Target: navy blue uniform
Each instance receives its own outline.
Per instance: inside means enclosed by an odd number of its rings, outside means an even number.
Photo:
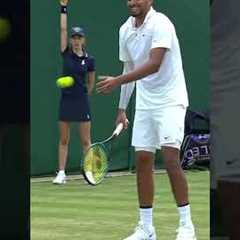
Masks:
[[[59,113],[59,121],[74,121],[78,122],[83,121],[91,121],[91,116],[88,96],[87,89],[86,81],[87,73],[90,72],[95,71],[95,63],[94,58],[90,56],[85,52],[83,56],[80,57],[73,52],[69,47],[62,53],[63,59],[63,76],[70,76],[74,78],[74,82],[73,86],[66,88],[61,89],[61,95]]]

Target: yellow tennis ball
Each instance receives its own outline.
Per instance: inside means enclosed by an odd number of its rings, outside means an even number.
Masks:
[[[64,77],[58,78],[56,83],[58,87],[63,88],[71,87],[74,83],[74,79],[72,77],[68,76]]]
[[[9,36],[11,31],[11,26],[9,20],[0,17],[0,43],[5,41]]]

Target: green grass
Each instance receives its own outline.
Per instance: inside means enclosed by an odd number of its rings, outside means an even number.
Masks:
[[[57,186],[53,185],[49,182],[41,183],[32,183],[31,200],[31,230],[32,240],[121,240],[129,234],[133,229],[138,219],[138,208],[135,184],[135,176],[118,177],[108,178],[101,184],[96,187],[92,187],[84,184],[82,180],[69,181],[65,186]],[[167,176],[166,174],[157,174],[155,178],[156,182],[156,189],[154,215],[154,222],[157,232],[158,240],[175,240],[175,231],[178,221],[178,215],[170,189]],[[198,240],[209,240],[209,172],[188,172],[187,176],[189,183],[193,220],[195,224]]]

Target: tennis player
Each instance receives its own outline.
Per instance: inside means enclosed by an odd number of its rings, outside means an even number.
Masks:
[[[84,152],[91,146],[91,136],[90,132],[91,128],[91,116],[88,96],[91,94],[94,87],[95,79],[95,62],[93,57],[88,55],[85,49],[85,33],[82,27],[72,27],[70,35],[70,43],[68,46],[67,19],[67,10],[68,0],[60,0],[61,10],[61,49],[63,60],[63,75],[73,77],[75,81],[74,85],[71,87],[62,89],[60,101],[59,116],[60,135],[59,150],[59,170],[57,175],[53,182],[55,184],[62,184],[66,183],[66,179],[65,168],[67,160],[68,150],[68,146],[70,138],[70,122],[79,122],[80,139]]]
[[[120,50],[120,60],[123,62],[124,68],[122,75],[116,77],[106,76],[102,76],[104,79],[97,84],[97,91],[101,93],[108,93],[121,84],[121,90],[118,114],[116,123],[122,122],[127,128],[126,119],[127,119],[125,111],[136,84],[136,109],[132,137],[132,144],[135,148],[136,154],[136,166],[140,221],[133,234],[124,240],[156,240],[156,236],[155,229],[153,225],[153,216],[154,188],[153,173],[155,153],[157,149],[161,149],[164,161],[176,202],[180,218],[176,239],[179,240],[196,240],[194,226],[191,219],[190,207],[188,195],[188,185],[183,171],[181,167],[179,158],[180,148],[184,135],[184,122],[188,99],[183,69],[180,49],[174,26],[167,16],[154,10],[152,6],[154,0],[128,0],[127,5],[131,16],[128,19],[120,28],[119,44]]]

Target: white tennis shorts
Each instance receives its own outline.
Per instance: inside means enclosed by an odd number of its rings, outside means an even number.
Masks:
[[[186,111],[186,107],[180,105],[176,106],[165,107],[160,109],[148,110],[136,110],[135,115],[133,128],[132,139],[132,146],[134,146],[136,151],[146,151],[155,153],[157,149],[161,149],[162,146],[167,146],[175,148],[180,149],[184,136],[184,124]]]

